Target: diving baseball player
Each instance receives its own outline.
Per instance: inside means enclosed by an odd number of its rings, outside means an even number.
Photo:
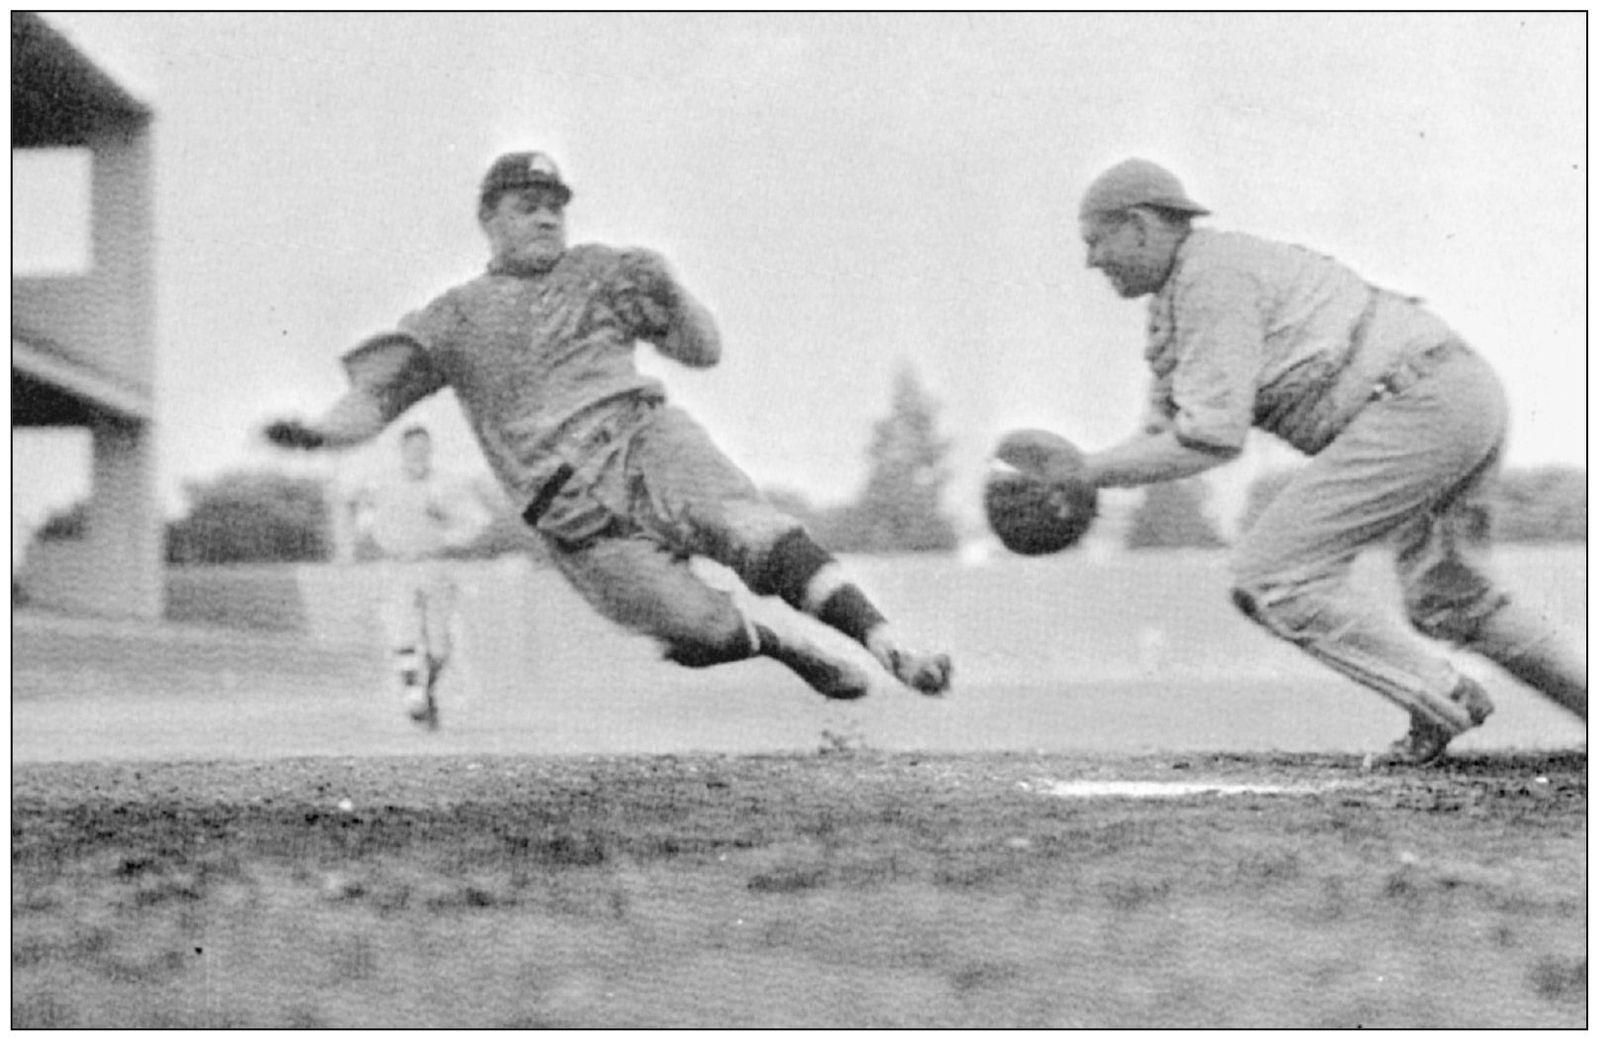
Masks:
[[[565,209],[573,194],[552,160],[538,151],[499,157],[482,179],[478,215],[492,254],[486,271],[403,318],[397,329],[369,338],[345,356],[350,390],[316,421],[280,420],[264,433],[281,446],[310,449],[351,447],[374,437],[414,402],[451,386],[494,473],[571,584],[601,613],[625,627],[657,638],[669,660],[697,668],[765,655],[786,665],[827,698],[856,698],[867,692],[871,678],[858,661],[817,640],[804,625],[774,628],[756,623],[729,597],[696,578],[687,563],[695,554],[726,564],[757,594],[770,595],[858,640],[885,670],[920,693],[942,694],[952,679],[949,656],[912,648],[797,521],[769,504],[687,413],[667,403],[663,386],[636,371],[633,345],[642,340],[675,361],[698,369],[718,363],[722,346],[712,315],[676,282],[662,258],[646,250],[567,245]]]
[[[441,556],[450,549],[470,542],[490,521],[471,493],[453,487],[434,466],[432,438],[425,426],[413,425],[403,431],[399,442],[400,466],[359,488],[349,503],[354,530],[366,532],[385,557],[385,585],[380,614],[392,662],[391,672],[410,718],[434,730],[439,724],[437,684],[450,660],[458,589]]]
[[[1505,394],[1489,364],[1417,300],[1372,286],[1339,262],[1299,247],[1192,226],[1207,210],[1188,197],[1178,179],[1156,164],[1132,158],[1105,172],[1089,186],[1079,211],[1088,266],[1104,273],[1122,298],[1150,297],[1146,356],[1152,375],[1149,414],[1140,433],[1105,451],[1067,459],[1063,479],[1097,487],[1134,486],[1189,477],[1237,456],[1251,426],[1271,432],[1312,458],[1247,532],[1233,557],[1233,602],[1248,618],[1407,710],[1411,729],[1388,753],[1389,762],[1427,763],[1439,758],[1452,738],[1484,722],[1494,705],[1480,686],[1348,585],[1348,568],[1364,547],[1383,542],[1394,548],[1408,621],[1423,634],[1481,654],[1585,721],[1586,656],[1543,617],[1499,586],[1485,566],[1487,515],[1482,490],[1499,468],[1508,422]]]

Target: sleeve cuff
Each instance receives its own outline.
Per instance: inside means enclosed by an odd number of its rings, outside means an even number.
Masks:
[[[1204,439],[1183,431],[1176,429],[1174,435],[1178,443],[1188,449],[1223,458],[1234,458],[1241,453],[1244,443],[1244,436],[1232,442]]]

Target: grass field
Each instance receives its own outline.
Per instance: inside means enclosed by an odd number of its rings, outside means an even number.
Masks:
[[[861,705],[826,705],[766,663],[702,672],[676,670],[584,614],[538,576],[537,612],[521,620],[470,595],[467,667],[437,735],[413,731],[376,689],[374,656],[297,637],[13,618],[12,1027],[1584,1027],[1587,1022],[1587,758],[1583,728],[1520,688],[1495,680],[1498,715],[1435,769],[1364,771],[1360,757],[1398,734],[1402,720],[1379,699],[1321,673],[1228,614],[1213,560],[1151,558],[1036,570],[857,562],[882,601],[958,650],[958,691],[939,702],[882,687]],[[1571,625],[1585,618],[1585,557],[1517,557],[1508,563]]]

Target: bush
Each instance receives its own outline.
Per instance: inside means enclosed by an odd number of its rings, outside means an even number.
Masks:
[[[199,564],[324,561],[330,556],[329,514],[324,483],[271,471],[243,471],[226,474],[210,482],[187,483],[185,491],[191,507],[186,517],[169,525],[167,555],[170,563]]]

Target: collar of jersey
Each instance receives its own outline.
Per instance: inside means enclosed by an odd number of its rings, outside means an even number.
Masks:
[[[521,277],[534,277],[547,274],[557,263],[541,267],[500,259],[490,261],[487,267],[487,273],[494,275]]]

